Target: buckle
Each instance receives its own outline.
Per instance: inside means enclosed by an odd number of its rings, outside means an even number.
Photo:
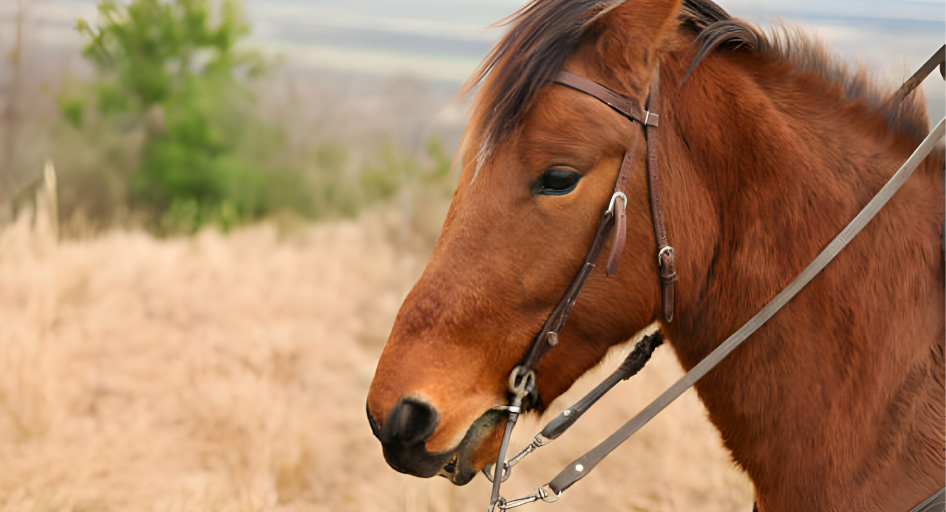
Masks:
[[[663,269],[664,264],[662,259],[665,254],[669,255],[672,259],[675,255],[675,252],[673,246],[665,246],[658,252],[657,259],[658,267]]]
[[[610,200],[609,205],[605,213],[613,213],[616,199],[619,198],[623,199],[623,203],[625,210],[628,201],[626,195],[622,192],[615,192],[612,196]]]
[[[652,113],[648,111],[645,111],[645,118],[643,124],[645,126],[652,126],[657,127],[659,124],[659,115]]]

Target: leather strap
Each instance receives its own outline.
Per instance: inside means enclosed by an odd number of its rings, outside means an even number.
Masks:
[[[632,101],[599,84],[581,76],[562,70],[555,78],[553,82],[566,86],[594,97],[606,104],[625,117],[638,122],[645,126],[658,126],[659,116],[642,109]],[[658,75],[655,71],[655,80]]]
[[[939,50],[924,63],[919,70],[906,81],[890,99],[892,103],[900,102],[922,82],[938,65],[942,76],[946,80],[946,45],[943,45]]]
[[[664,318],[668,323],[673,321],[676,275],[674,263],[675,252],[668,242],[660,192],[657,130],[659,115],[652,113],[659,111],[659,64],[655,69],[652,80],[651,88],[645,109],[640,109],[634,102],[603,86],[585,78],[563,70],[555,77],[555,82],[592,96],[610,107],[630,120],[638,122],[643,126],[647,145],[647,174],[651,215],[656,244],[658,268],[661,291],[661,310]],[[612,275],[616,269],[617,262],[623,249],[626,235],[626,224],[623,209],[618,214],[616,235],[607,269],[607,276]],[[634,152],[626,152],[615,188],[615,192],[625,191],[630,168],[634,162],[628,160],[628,155]]]
[[[658,330],[643,337],[619,367],[614,372],[591,391],[574,404],[566,409],[547,424],[541,431],[541,435],[550,441],[558,438],[572,425],[593,405],[612,388],[618,383],[628,379],[638,373],[650,359],[653,351],[663,343],[663,333]]]
[[[535,367],[548,350],[558,343],[558,334],[564,326],[568,316],[586,280],[595,266],[598,258],[616,221],[620,222],[622,229],[626,222],[624,216],[625,205],[620,197],[612,195],[613,199],[600,218],[592,244],[581,266],[566,291],[553,308],[542,329],[519,364],[519,376],[522,377]],[[624,153],[616,184],[626,181],[632,166],[633,156],[630,150]],[[624,232],[619,232],[616,237],[608,269],[616,265],[615,253],[618,245],[624,246]]]
[[[626,196],[623,192],[632,170],[637,144],[625,152],[615,182],[614,191],[609,206],[602,214],[592,243],[582,265],[565,292],[553,308],[544,325],[517,367],[518,378],[522,378],[535,367],[548,350],[558,344],[558,334],[563,327],[572,308],[586,280],[592,271],[613,227],[617,224],[617,230],[605,274],[610,277],[615,271],[624,247],[626,236]],[[595,97],[626,117],[649,129],[656,129],[659,117],[642,109],[626,98],[594,82],[566,71],[561,71],[556,77],[554,82]],[[659,73],[655,72],[654,84],[659,80]],[[661,213],[661,231],[663,226]],[[653,193],[651,199],[653,206]]]
[[[606,440],[568,466],[548,484],[554,493],[560,493],[585,476],[605,457],[712,369],[774,315],[812,280],[863,228],[880,210],[933,149],[946,132],[946,118],[943,118],[903,165],[861,211],[815,258],[799,275],[746,323],[656,399]]]
[[[909,511],[911,512],[943,512],[946,508],[946,487],[944,487],[935,492],[928,498]]]
[[[667,236],[661,200],[658,158],[658,133],[656,127],[648,125],[644,127],[647,141],[648,155],[648,163],[647,170],[652,222],[657,248],[657,256],[659,276],[661,285],[662,307],[663,316],[668,323],[672,322],[674,314],[674,298],[676,275],[674,264],[674,249],[669,246]],[[646,108],[650,111],[659,111],[659,64],[655,71],[648,102]]]
[[[612,195],[612,201],[621,201],[621,204],[615,204],[613,208],[616,218],[615,222],[616,227],[614,240],[606,269],[606,276],[610,277],[616,270],[619,261],[624,249],[626,237],[626,195],[614,195],[625,190],[624,186],[630,174],[636,151],[636,144],[634,149],[625,152],[614,189],[615,194]]]

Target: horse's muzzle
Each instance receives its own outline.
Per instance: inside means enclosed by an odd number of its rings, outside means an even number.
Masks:
[[[439,413],[434,406],[420,399],[409,397],[403,397],[394,406],[380,428],[368,410],[368,418],[375,436],[381,441],[385,460],[395,470],[418,477],[427,478],[437,475],[453,456],[456,450],[451,450],[440,453],[431,453],[426,450],[425,441],[433,434],[440,422]]]

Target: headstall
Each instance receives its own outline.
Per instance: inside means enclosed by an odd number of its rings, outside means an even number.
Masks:
[[[582,265],[520,362],[509,375],[508,389],[511,395],[510,405],[495,407],[508,415],[496,462],[482,470],[493,483],[488,511],[506,510],[537,501],[555,502],[564,491],[586,475],[605,457],[713,368],[776,313],[830,262],[880,210],[932,150],[946,131],[946,118],[939,121],[910,157],[858,214],[815,258],[800,274],[749,320],[649,405],[603,442],[568,466],[535,493],[519,499],[507,500],[499,495],[501,483],[509,477],[512,467],[536,449],[548,444],[562,434],[592,405],[619,382],[637,373],[649,359],[654,349],[663,342],[661,331],[649,334],[640,341],[617,370],[578,402],[558,415],[518,454],[507,461],[505,457],[512,430],[522,410],[524,400],[535,393],[535,367],[548,350],[558,344],[559,335],[578,296],[612,230],[617,227],[606,270],[607,277],[614,273],[623,250],[626,234],[626,196],[624,192],[633,165],[634,147],[625,152],[608,206],[600,218],[593,241]],[[659,98],[659,66],[655,69],[648,99],[643,109],[632,101],[597,83],[566,71],[561,71],[553,82],[594,97],[628,119],[642,125],[647,147],[647,178],[661,292],[661,308],[665,322],[672,322],[674,313],[675,251],[668,243],[660,197],[657,137]],[[941,72],[946,77],[945,47],[939,50],[890,100],[899,102],[940,63]],[[939,496],[941,502],[944,490],[940,490],[914,510],[919,509]]]
[[[509,375],[509,390],[512,395],[511,404],[496,408],[509,413],[493,474],[489,476],[489,466],[483,471],[493,482],[489,511],[493,511],[498,504],[502,510],[517,506],[499,497],[499,486],[509,475],[509,468],[534,450],[555,438],[576,421],[585,408],[571,408],[555,428],[541,434],[521,453],[508,462],[503,463],[512,430],[522,409],[523,400],[535,391],[535,367],[548,350],[558,344],[559,334],[585,282],[595,266],[598,258],[612,230],[616,231],[605,274],[609,277],[615,272],[623,250],[626,236],[626,212],[627,197],[624,191],[634,166],[635,146],[625,151],[608,206],[600,218],[593,241],[583,263],[564,294],[553,308],[543,327],[518,365]],[[631,121],[639,123],[643,127],[647,148],[647,173],[651,215],[656,244],[656,252],[662,299],[662,312],[667,323],[673,319],[675,273],[674,266],[675,250],[668,244],[659,191],[657,148],[657,135],[659,99],[659,67],[655,69],[648,99],[644,110],[632,101],[597,83],[567,71],[562,71],[555,77],[554,82],[594,97]],[[589,406],[614,385],[638,371],[631,365],[622,365],[623,373],[608,379],[614,382],[592,401]],[[650,356],[649,351],[645,357],[641,354],[631,354],[643,364]],[[651,352],[660,342],[647,344]],[[556,494],[565,489],[555,489]],[[550,498],[547,493],[542,499]]]

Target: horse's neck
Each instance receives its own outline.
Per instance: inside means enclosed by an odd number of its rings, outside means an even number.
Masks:
[[[867,202],[910,151],[897,136],[868,138],[858,121],[879,132],[886,130],[878,116],[863,109],[861,120],[844,105],[838,90],[805,96],[791,77],[785,76],[779,97],[759,86],[734,58],[707,59],[681,90],[667,94],[661,119],[664,192],[671,242],[678,250],[677,319],[664,327],[683,366],[690,369],[790,282]],[[933,365],[941,374],[942,360],[925,363],[943,332],[942,269],[939,258],[938,215],[943,209],[935,174],[920,171],[899,194],[913,196],[908,202],[896,199],[813,283],[696,387],[728,447],[762,492],[825,492],[851,497],[855,480],[864,486],[882,472],[859,458],[890,443],[912,451],[896,429],[917,429],[911,418],[873,430],[849,431],[859,422],[890,421],[891,397],[911,374]],[[677,83],[686,63],[667,62],[662,80]],[[931,448],[931,464],[942,466],[941,428],[938,442],[934,434]],[[920,384],[905,400],[909,405],[928,401]],[[797,495],[797,509],[820,510],[826,503],[804,504]],[[900,453],[879,454],[888,466],[896,464]],[[943,401],[929,418],[941,421]],[[864,442],[851,443],[842,437],[864,435]],[[893,244],[878,240],[883,236],[900,238]],[[916,278],[927,271],[937,279]],[[898,490],[911,497],[915,489]]]

